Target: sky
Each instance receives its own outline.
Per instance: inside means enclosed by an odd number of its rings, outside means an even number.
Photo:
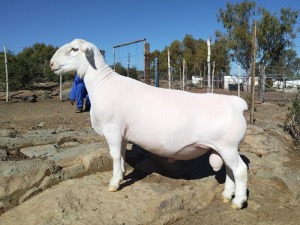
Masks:
[[[220,8],[226,9],[226,0],[150,0],[152,1],[140,0],[54,0],[49,1],[43,0],[0,0],[0,26],[1,30],[0,35],[0,50],[5,45],[7,49],[17,53],[21,51],[26,47],[32,46],[36,43],[43,43],[57,47],[69,42],[76,38],[84,39],[95,44],[98,48],[106,50],[106,60],[110,65],[113,60],[113,46],[145,38],[150,45],[150,51],[161,50],[168,46],[175,40],[182,41],[186,34],[192,35],[196,39],[202,39],[207,40],[210,36],[213,42],[214,33],[216,29],[223,30],[222,24],[217,22],[217,13]],[[296,0],[256,0],[257,6],[262,6],[279,15],[280,8],[285,7],[290,7],[295,10],[300,10],[300,1]],[[295,43],[298,56],[300,56],[300,34],[298,34]],[[228,2],[234,3],[241,2],[241,0],[232,0]],[[298,24],[300,27],[300,20],[298,17]],[[135,48],[144,48],[139,46]]]

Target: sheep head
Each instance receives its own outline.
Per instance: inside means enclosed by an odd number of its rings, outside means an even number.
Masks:
[[[58,75],[70,72],[71,73],[77,73],[82,79],[85,74],[88,67],[92,66],[95,70],[96,68],[94,57],[95,52],[98,52],[98,49],[93,44],[81,39],[76,39],[71,42],[60,47],[55,53],[52,58],[50,62],[50,66],[53,71]],[[94,50],[97,49],[97,51]]]

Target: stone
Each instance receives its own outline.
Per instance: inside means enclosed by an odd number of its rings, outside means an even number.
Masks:
[[[19,198],[23,195],[29,190],[33,188],[38,187],[43,179],[51,174],[56,172],[58,169],[52,161],[48,161],[39,159],[34,160],[16,161],[5,161],[0,164],[0,202],[3,202],[5,210],[12,207],[19,202]]]
[[[6,158],[8,155],[6,150],[0,149],[0,161],[2,158]]]
[[[12,131],[7,129],[3,130],[0,130],[0,137],[9,137],[12,135],[10,135]]]
[[[58,152],[58,149],[53,144],[50,144],[46,145],[40,145],[32,147],[23,148],[19,151],[30,158],[39,157],[48,157],[52,156]]]
[[[44,122],[42,122],[38,124],[37,127],[43,128],[44,126],[45,128],[46,123]]]

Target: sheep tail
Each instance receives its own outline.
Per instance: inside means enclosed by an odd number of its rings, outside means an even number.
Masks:
[[[235,106],[241,110],[243,112],[248,110],[248,105],[245,100],[237,96],[235,96],[235,101],[234,99],[235,103],[234,101]]]

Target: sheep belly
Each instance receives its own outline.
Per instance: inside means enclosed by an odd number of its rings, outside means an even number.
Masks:
[[[196,158],[208,152],[210,149],[209,147],[201,146],[194,144],[196,145],[191,145],[184,148],[179,151],[173,153],[171,157],[170,158],[178,160],[188,160]]]
[[[144,148],[146,150],[152,153],[163,157],[167,157],[170,163],[171,163],[177,160],[190,160],[198,157],[206,153],[212,149],[203,145],[200,145],[202,146],[195,144],[189,145],[183,148],[178,150],[174,149],[164,148],[163,146],[154,148],[152,146],[152,148],[148,146],[143,146],[143,144],[139,145]]]

